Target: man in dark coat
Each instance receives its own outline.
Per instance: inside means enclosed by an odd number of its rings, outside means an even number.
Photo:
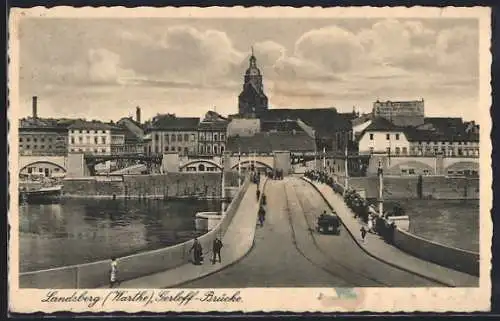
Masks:
[[[217,261],[217,256],[219,259],[219,263],[221,263],[221,254],[220,252],[223,245],[222,241],[217,237],[216,237],[213,242],[213,257],[212,262],[214,265]]]
[[[195,238],[192,246],[189,252],[193,251],[194,258],[194,262],[192,262],[196,265],[200,265],[202,260],[202,249],[201,245],[197,239],[198,238]]]
[[[258,219],[261,227],[262,227],[265,220],[265,213],[266,215],[265,209],[261,206],[258,213]]]

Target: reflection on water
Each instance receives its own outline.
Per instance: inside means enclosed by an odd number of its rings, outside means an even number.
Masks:
[[[20,206],[20,235],[19,239],[20,255],[20,271],[22,272],[82,263],[123,256],[141,251],[155,249],[183,242],[200,234],[195,231],[195,213],[201,211],[217,211],[220,207],[220,201],[178,201],[148,200],[144,201],[134,200],[66,200],[62,204],[28,205]]]
[[[405,210],[410,219],[410,232],[429,240],[435,241],[439,243],[471,251],[479,252],[479,200],[473,200],[402,200],[398,201]],[[387,206],[392,206],[389,200]]]

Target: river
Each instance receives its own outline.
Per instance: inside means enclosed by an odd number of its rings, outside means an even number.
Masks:
[[[195,229],[195,213],[202,211],[220,211],[220,201],[154,200],[78,200],[64,200],[61,204],[27,205],[20,206],[19,221],[20,226],[19,249],[20,272],[44,269],[89,262],[123,256],[147,250],[152,250],[184,242],[200,234]]]

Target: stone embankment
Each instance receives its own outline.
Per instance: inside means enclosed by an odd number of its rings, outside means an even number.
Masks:
[[[196,197],[221,198],[221,173],[166,173],[168,174],[148,175],[130,175],[108,176],[97,176],[85,178],[77,178],[65,179],[63,182],[63,193],[64,197],[101,197],[110,198],[114,197],[119,198],[165,198]],[[237,173],[230,172],[226,174],[225,183],[226,187],[237,186]]]

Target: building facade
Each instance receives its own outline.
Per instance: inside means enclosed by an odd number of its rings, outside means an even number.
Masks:
[[[259,117],[264,112],[268,110],[268,99],[264,92],[262,77],[262,75],[257,65],[256,59],[252,49],[252,54],[249,60],[249,66],[245,73],[243,88],[238,100],[239,115],[246,117]]]
[[[146,125],[146,135],[150,138],[150,142],[148,145],[148,154],[160,154],[172,152],[180,153],[178,154],[184,156],[196,155],[198,152],[198,126],[200,121],[199,118],[177,117],[171,113],[166,115],[159,115],[153,118],[151,122]]]
[[[91,121],[79,120],[68,127],[68,138],[69,136],[68,149],[68,153],[86,153],[98,155],[105,155],[123,153],[125,141],[125,134],[123,129],[111,124],[104,123],[97,121]]]
[[[390,121],[397,126],[419,126],[424,124],[425,111],[423,98],[422,100],[404,101],[384,101],[386,102],[377,101],[373,103],[373,116],[383,118]]]
[[[47,156],[63,156],[67,154],[68,150],[67,146],[68,142],[67,128],[65,124],[61,124],[55,121],[39,119],[35,120],[31,119],[24,119],[20,121],[19,134],[19,154],[22,155]]]
[[[366,154],[383,153],[395,156],[429,156],[429,157],[442,155],[448,157],[479,157],[479,135],[474,133],[469,133],[465,131],[457,132],[442,132],[435,130],[424,130],[411,127],[399,127],[382,118],[377,118],[363,131],[359,138],[358,144],[360,154]]]
[[[203,156],[206,155],[221,155],[225,151],[227,136],[227,131],[228,123],[227,119],[214,112],[208,112],[202,122],[199,123],[198,128],[198,154]]]

